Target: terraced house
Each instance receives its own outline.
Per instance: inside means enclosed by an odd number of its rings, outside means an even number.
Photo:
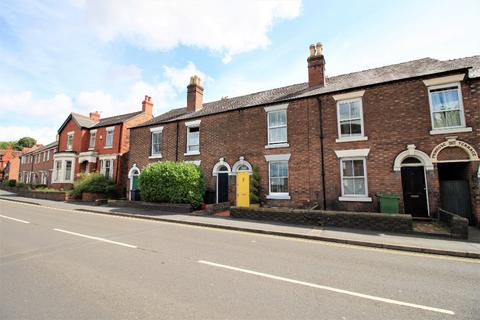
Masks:
[[[20,157],[19,174],[18,181],[30,184],[40,184],[50,186],[52,181],[53,156],[57,149],[57,143],[56,141],[43,146],[41,145],[33,147],[32,150],[25,153]]]
[[[153,105],[150,97],[146,96],[140,111],[105,118],[101,118],[98,112],[91,112],[88,117],[75,113],[70,114],[58,130],[58,149],[53,158],[53,164],[52,187],[61,188],[70,186],[80,173],[99,172],[111,178],[121,186],[123,182],[121,172],[123,155],[129,150],[130,142],[130,128],[151,119]]]
[[[310,54],[307,60],[307,82],[241,96],[205,103],[199,77],[193,76],[187,88],[187,107],[174,109],[131,129],[131,145],[128,161],[130,188],[134,188],[133,177],[139,174],[144,166],[155,161],[190,161],[200,165],[205,175],[211,201],[236,203],[240,195],[236,185],[239,175],[252,172],[252,167],[257,165],[261,179],[261,198],[267,205],[300,207],[318,204],[321,208],[339,210],[378,211],[377,193],[390,192],[400,196],[401,211],[418,218],[435,216],[440,206],[469,217],[473,223],[480,219],[479,163],[480,131],[480,56],[444,61],[427,58],[331,77],[325,75],[325,60],[321,44],[310,46]]]

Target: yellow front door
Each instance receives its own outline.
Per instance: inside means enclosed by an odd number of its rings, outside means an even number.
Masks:
[[[250,177],[248,173],[249,172],[238,172],[236,178],[237,183],[236,184],[236,205],[239,207],[249,207],[250,205],[249,187],[250,181]]]

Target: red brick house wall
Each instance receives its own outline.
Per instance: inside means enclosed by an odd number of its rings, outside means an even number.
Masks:
[[[288,121],[288,148],[266,149],[267,139],[267,116],[263,105],[200,117],[200,155],[184,156],[186,145],[186,130],[185,121],[170,122],[132,129],[128,165],[129,169],[134,163],[141,169],[150,162],[167,160],[188,161],[199,160],[206,178],[207,188],[215,190],[215,179],[212,175],[212,169],[222,156],[231,166],[242,156],[253,165],[258,166],[261,179],[262,197],[268,193],[268,165],[264,155],[290,153],[289,168],[289,192],[291,200],[267,200],[269,205],[285,205],[297,207],[325,201],[327,209],[366,211],[379,211],[376,194],[380,192],[391,192],[400,196],[400,210],[403,211],[403,194],[401,173],[393,170],[395,158],[411,144],[428,155],[449,136],[455,136],[478,150],[480,146],[480,79],[466,79],[461,82],[466,125],[473,131],[430,135],[432,129],[428,90],[422,80],[461,73],[457,71],[420,78],[413,78],[332,93],[319,95],[322,112],[324,155],[324,183],[322,177],[321,141],[319,104],[316,96],[290,101],[287,111]],[[340,161],[334,151],[352,149],[370,149],[366,161],[369,196],[373,199],[369,202],[340,201],[341,189]],[[364,133],[368,140],[352,142],[338,142],[337,107],[333,95],[365,89],[362,99],[363,105]],[[437,163],[433,170],[426,173],[428,192],[430,216],[435,216],[439,206],[439,181]],[[149,159],[151,145],[150,128],[163,126],[162,159]],[[473,161],[469,168],[473,210],[480,217],[478,182],[476,175],[478,163]],[[463,160],[466,156],[462,150],[447,148],[440,153],[439,160]],[[230,176],[230,202],[235,200],[235,176]],[[323,182],[326,186],[324,200],[322,187]],[[177,144],[177,125],[178,129],[178,149]]]

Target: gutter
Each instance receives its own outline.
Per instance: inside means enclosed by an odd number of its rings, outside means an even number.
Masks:
[[[325,179],[325,173],[324,152],[324,143],[323,122],[323,113],[320,96],[317,96],[316,98],[319,110],[319,114],[320,136],[320,143],[321,149],[320,153],[321,161],[321,165],[322,187],[322,194],[323,210],[326,210],[326,200]]]

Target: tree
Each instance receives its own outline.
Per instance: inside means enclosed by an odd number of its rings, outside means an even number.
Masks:
[[[29,137],[24,137],[15,142],[14,144],[14,148],[18,150],[21,150],[26,147],[29,148],[30,148],[36,144],[36,139]]]
[[[9,147],[13,146],[13,143],[8,141],[1,141],[0,144],[0,150],[8,149]]]

